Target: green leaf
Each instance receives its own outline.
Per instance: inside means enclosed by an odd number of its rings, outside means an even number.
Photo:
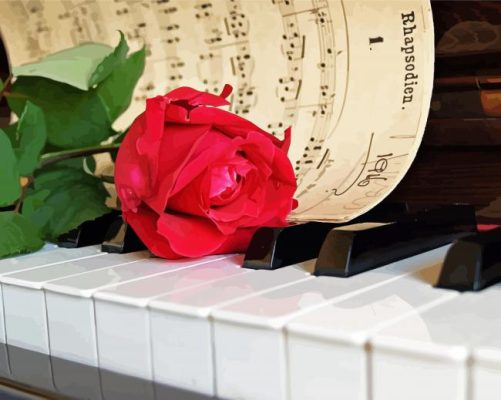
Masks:
[[[83,159],[84,165],[91,173],[95,173],[96,167],[96,161],[94,157],[92,156],[88,156]]]
[[[111,52],[112,54],[113,48],[105,44],[93,43],[88,43],[72,48],[66,49],[48,56],[38,62],[24,65],[13,68],[13,73],[15,77],[28,76],[44,77],[59,82],[67,84],[82,90],[87,90],[91,87],[89,82],[96,69]]]
[[[18,126],[18,122],[15,123],[6,127],[2,128],[5,134],[7,135],[11,142],[13,148],[17,147],[19,143],[18,131],[17,130]]]
[[[99,143],[114,133],[111,129],[111,123],[104,105],[94,91],[83,92],[68,85],[52,81],[44,78],[30,77],[19,77],[10,89],[13,96],[7,97],[11,108],[19,117],[25,108],[26,101],[30,101],[42,109],[45,115],[47,130],[47,139],[49,143],[60,148],[68,149],[92,146]]]
[[[0,92],[3,90],[4,86],[4,84],[2,80],[0,78]]]
[[[0,206],[5,206],[14,203],[20,196],[21,192],[19,178],[19,173],[15,154],[9,139],[3,130],[0,129],[0,158],[1,162],[0,171]]]
[[[12,256],[16,254],[35,251],[41,248],[44,243],[39,237],[37,227],[33,225],[30,221],[23,216],[17,213],[9,211],[10,212],[0,212],[0,257]]]
[[[113,71],[116,67],[123,63],[126,59],[129,48],[125,39],[124,35],[120,30],[120,39],[119,43],[112,53],[110,54],[103,60],[101,62],[91,76],[89,80],[89,87],[93,87],[101,82],[107,78]]]
[[[143,73],[145,65],[145,50],[144,48],[130,55],[124,63],[117,67],[109,77],[97,87],[96,91],[104,104],[109,116],[110,120],[113,121],[125,111],[129,106],[131,102],[134,89],[139,79]]]
[[[15,149],[18,161],[18,168],[21,176],[31,176],[38,164],[41,152],[43,150],[46,140],[46,126],[43,112],[40,108],[28,101],[20,118],[18,128],[19,145]]]
[[[72,163],[61,162],[38,173],[34,181],[34,188],[29,190],[23,205],[22,213],[38,226],[44,238],[49,239],[54,239],[76,227],[85,221],[94,219],[110,211],[105,205],[107,193],[99,179],[85,173],[82,168],[82,162],[80,158],[80,167]]]

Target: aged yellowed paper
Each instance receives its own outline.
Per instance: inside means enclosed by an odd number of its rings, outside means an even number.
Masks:
[[[432,88],[434,53],[432,16],[429,0],[184,0],[46,1],[23,0],[1,3],[0,28],[13,66],[35,61],[47,54],[87,41],[97,41],[115,45],[118,39],[117,29],[124,31],[133,50],[146,44],[148,54],[146,71],[137,88],[133,106],[118,122],[117,128],[125,128],[143,110],[145,98],[164,93],[178,86],[186,85],[218,93],[227,82],[234,87],[230,109],[278,136],[288,127],[292,125],[293,143],[290,154],[299,184],[296,196],[300,205],[290,219],[345,221],[356,217],[374,206],[390,193],[407,171],[419,147],[427,117]]]

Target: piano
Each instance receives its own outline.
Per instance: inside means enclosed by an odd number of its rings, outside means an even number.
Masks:
[[[435,286],[452,249],[469,238],[495,234],[498,241],[501,235],[496,231],[464,236],[452,246],[446,245],[348,277],[316,276],[314,259],[271,270],[243,268],[243,255],[233,254],[169,261],[152,257],[145,251],[118,254],[102,252],[100,246],[64,248],[49,244],[37,253],[0,260],[0,374],[3,382],[14,382],[54,397],[86,399],[181,399],[185,398],[260,399],[487,399],[496,398],[501,380],[501,317],[497,305],[501,298],[501,286],[495,285],[478,292],[464,292]]]
[[[113,226],[113,238],[97,232],[90,241],[85,226],[35,253],[0,260],[0,395],[5,398],[141,399],[193,399],[320,400],[324,399],[389,400],[485,400],[498,398],[501,391],[501,314],[500,257],[496,251],[501,240],[499,230],[476,233],[476,223],[500,225],[496,206],[501,180],[501,162],[495,99],[486,109],[481,90],[497,90],[493,82],[472,89],[468,76],[487,77],[499,67],[499,51],[486,52],[437,55],[435,104],[445,104],[432,111],[422,148],[411,170],[389,199],[375,212],[345,226],[307,225],[279,230],[265,229],[257,234],[248,253],[169,261],[151,257],[125,226]],[[458,19],[483,18],[482,13],[496,2],[477,8],[479,2],[435,2],[433,12],[443,31],[437,31],[437,41]],[[472,99],[476,111],[449,112],[447,92]],[[459,203],[472,205],[445,206],[435,213],[436,205]],[[394,212],[394,203],[403,204],[405,209]],[[491,62],[487,71],[478,60]],[[476,208],[476,222],[472,217],[472,207]],[[345,252],[336,253],[341,243]]]

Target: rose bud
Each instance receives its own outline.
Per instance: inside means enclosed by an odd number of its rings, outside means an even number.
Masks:
[[[253,234],[259,226],[287,226],[286,217],[296,205],[293,195],[296,189],[296,182],[292,166],[287,156],[290,139],[290,128],[285,131],[285,139],[281,141],[245,119],[216,107],[230,104],[225,100],[233,88],[227,84],[220,96],[184,87],[180,87],[163,96],[147,99],[145,112],[134,121],[119,149],[115,167],[115,182],[125,221],[130,225],[154,255],[166,258],[195,257],[214,254],[245,251]]]

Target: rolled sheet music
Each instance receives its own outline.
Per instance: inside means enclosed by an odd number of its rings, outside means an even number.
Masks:
[[[230,109],[280,137],[288,126],[292,126],[293,141],[289,155],[294,166],[298,182],[297,198],[300,205],[291,216],[292,221],[348,221],[372,208],[388,195],[407,172],[416,154],[424,132],[432,92],[434,53],[433,22],[429,0],[368,0],[364,1],[316,0],[182,0],[49,1],[22,0],[1,3],[0,28],[13,66],[35,61],[48,54],[87,41],[115,44],[118,39],[117,29],[124,32],[132,48],[147,47],[147,68],[136,90],[133,104],[127,113],[117,121],[117,128],[125,128],[144,108],[144,100],[183,85],[218,93],[227,82],[234,87]]]

